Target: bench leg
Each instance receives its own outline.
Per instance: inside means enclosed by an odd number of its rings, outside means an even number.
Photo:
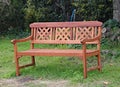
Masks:
[[[16,57],[15,59],[16,71],[16,76],[19,76],[20,75],[20,71],[18,70],[20,70],[19,65],[19,58]]]
[[[84,76],[84,78],[87,78],[87,62],[86,57],[87,56],[83,57],[83,69],[84,71],[83,70]]]
[[[35,65],[35,57],[33,56],[31,56],[32,60],[32,64]]]
[[[32,62],[31,64],[23,65],[24,66],[19,66],[19,57],[17,58],[16,56],[15,59],[16,71],[16,76],[19,76],[20,74],[20,69],[25,67],[35,65],[35,57],[33,56],[31,56]]]
[[[98,63],[98,70],[101,71],[102,70],[101,67],[101,61],[100,54],[98,54],[97,57],[98,61],[97,59]]]

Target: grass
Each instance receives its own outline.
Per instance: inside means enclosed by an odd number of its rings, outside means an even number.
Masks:
[[[102,50],[111,50],[119,53],[117,55],[106,54],[102,53],[102,63],[103,69],[102,67],[102,72],[99,72],[96,70],[88,72],[88,77],[87,79],[83,79],[83,72],[82,61],[80,60],[76,57],[36,57],[36,66],[34,67],[30,67],[22,69],[21,70],[22,76],[29,76],[36,79],[40,78],[43,79],[48,79],[52,80],[63,79],[72,81],[73,83],[76,82],[83,86],[84,87],[120,87],[120,56],[119,52],[120,50],[120,46],[115,46],[111,48],[108,47],[110,46],[105,46],[103,43],[102,48]],[[7,78],[12,78],[16,77],[15,74],[14,56],[13,51],[13,46],[10,42],[10,39],[4,38],[0,38],[0,79]],[[24,57],[20,59],[20,63],[23,64],[27,64],[25,63],[31,62],[30,59],[30,57]],[[18,49],[21,50],[25,49],[24,50],[29,48],[29,42],[21,44],[17,44],[22,46]],[[36,47],[55,47],[52,45],[40,45]],[[88,62],[94,64],[92,62],[94,58],[92,58],[88,59]],[[61,45],[57,47],[64,48],[67,46],[65,45]]]

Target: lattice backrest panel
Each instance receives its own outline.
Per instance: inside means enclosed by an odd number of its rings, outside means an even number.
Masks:
[[[75,38],[76,36],[75,40],[77,40],[82,41],[82,40],[87,38],[88,39],[92,38],[98,35],[98,28],[96,27],[78,27],[75,29],[76,33],[75,36],[76,34]]]
[[[64,40],[62,41],[67,40],[72,40],[72,29],[67,27],[65,28],[66,27],[61,28],[63,27],[59,28],[56,28],[55,35],[55,40],[62,40],[60,41]]]
[[[97,35],[101,33],[101,27],[102,23],[97,21],[88,21],[86,22],[43,22],[33,23],[30,25],[31,29],[31,33],[33,37],[33,43],[39,43],[54,44],[80,44],[83,39],[88,39],[96,37]]]
[[[38,28],[36,28],[34,35],[35,36],[35,40],[51,40],[52,38],[52,28],[44,27],[46,28],[42,27],[43,28],[40,27]]]

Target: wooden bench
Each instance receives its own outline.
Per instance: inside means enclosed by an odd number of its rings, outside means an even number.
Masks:
[[[101,71],[101,67],[100,50],[100,41],[101,35],[102,23],[98,21],[84,21],[82,22],[38,22],[30,24],[31,31],[31,35],[28,37],[23,39],[15,40],[15,39],[11,41],[14,45],[14,53],[16,68],[16,75],[19,76],[20,74],[20,69],[25,67],[35,65],[35,57],[33,56],[76,56],[80,58],[83,62],[83,68],[84,78],[88,77],[87,76],[87,72],[91,70],[97,69],[100,71]],[[34,44],[80,44],[82,45],[82,49],[44,49],[34,48]],[[31,48],[31,49],[24,51],[18,51],[17,46],[18,48],[17,43],[19,42],[23,42],[27,41],[30,40]],[[97,58],[97,66],[93,67],[87,69],[87,57],[91,57],[89,56],[96,56]],[[19,65],[19,59],[23,56],[31,56],[32,62],[33,63],[22,66]],[[96,44],[96,49],[87,49],[86,46],[88,44]]]

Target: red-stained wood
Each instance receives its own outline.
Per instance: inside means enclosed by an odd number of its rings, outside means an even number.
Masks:
[[[35,65],[35,56],[76,56],[80,58],[83,62],[83,68],[84,78],[88,77],[87,76],[87,72],[91,70],[97,69],[100,71],[101,71],[101,67],[100,50],[100,42],[101,36],[102,22],[96,21],[85,21],[81,22],[77,21],[79,22],[38,22],[30,24],[31,31],[31,35],[28,37],[23,39],[15,40],[15,39],[11,41],[13,43],[14,47],[14,55],[16,67],[16,75],[19,76],[20,74],[20,69],[26,67]],[[55,49],[57,48],[49,49],[44,49],[34,48],[34,44],[80,44],[82,45],[82,49]],[[31,48],[27,50],[23,51],[19,51],[17,48],[17,43],[22,42],[28,41],[29,40],[30,40]],[[98,65],[96,67],[88,68],[87,70],[87,57],[91,57],[89,56],[95,56],[97,57],[97,61]],[[19,64],[19,59],[23,57],[21,56],[31,56],[31,59],[32,63],[21,66]],[[96,44],[96,49],[92,50],[93,49],[87,49],[86,46],[88,44]]]
[[[80,21],[82,22],[78,21],[79,22],[39,22],[41,23],[37,22],[30,24],[30,27],[79,27],[77,26],[83,27],[87,27],[100,26],[102,25],[102,23],[98,21]]]

